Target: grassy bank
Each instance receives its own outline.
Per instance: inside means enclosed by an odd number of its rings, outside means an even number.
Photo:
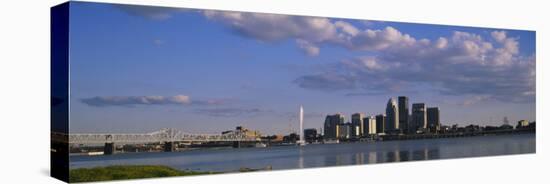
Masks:
[[[165,166],[151,166],[138,165],[134,166],[112,166],[104,167],[86,168],[74,169],[70,170],[69,181],[72,182],[88,182],[97,181],[120,180],[130,179],[149,178],[158,177],[181,176],[201,175],[206,174],[216,174],[216,172],[206,172],[186,171],[182,171]]]

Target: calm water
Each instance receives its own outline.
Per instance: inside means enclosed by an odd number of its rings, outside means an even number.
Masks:
[[[183,170],[187,169],[201,171],[236,171],[241,167],[256,168],[264,168],[269,165],[274,169],[308,168],[316,167],[346,165],[379,163],[456,158],[513,154],[534,153],[536,149],[535,134],[525,134],[521,135],[511,135],[476,137],[444,139],[397,141],[366,143],[333,144],[317,145],[308,145],[304,147],[288,146],[282,147],[229,149],[213,150],[198,150],[185,152],[159,153],[133,153],[99,156],[70,156],[70,168],[76,168],[115,165],[164,165]]]

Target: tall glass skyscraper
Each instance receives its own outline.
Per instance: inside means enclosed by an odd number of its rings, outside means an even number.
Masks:
[[[390,98],[388,101],[386,109],[386,119],[387,117],[386,124],[387,124],[386,129],[386,133],[396,133],[399,129],[399,122],[398,107],[396,101],[395,102],[394,98]]]
[[[431,107],[427,108],[427,120],[428,128],[430,132],[436,132],[439,130],[440,126],[440,111],[438,107]]]
[[[409,101],[408,97],[404,96],[399,96],[398,98],[399,122],[399,126],[400,132],[405,133],[410,133],[409,128]]]
[[[412,129],[411,131],[415,132],[419,130],[425,130],[427,127],[427,118],[426,107],[424,103],[416,103],[412,105]]]
[[[360,113],[354,113],[352,116],[351,127],[352,125],[351,136],[354,137],[359,137],[363,135],[364,129],[364,124],[363,122],[364,114]]]
[[[333,115],[327,115],[325,120],[324,127],[324,139],[337,139],[339,136],[338,126],[342,124],[344,124],[345,119],[343,115],[341,114],[335,114]]]

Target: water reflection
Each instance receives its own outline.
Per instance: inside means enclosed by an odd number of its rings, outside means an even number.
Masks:
[[[395,156],[399,154],[395,154],[395,151],[388,151],[390,152],[386,152],[386,162],[393,162],[398,161],[398,158],[395,158],[397,157]]]
[[[398,161],[409,161],[410,159],[410,152],[407,150],[401,150],[403,151],[399,151],[399,156],[400,160]]]
[[[344,159],[345,161],[344,155],[340,154],[339,154],[337,155],[336,155],[335,159],[336,161],[334,165],[339,166],[341,165],[345,165]]]
[[[377,152],[369,152],[368,159],[368,163],[377,163]]]
[[[413,150],[411,155],[411,151],[407,150],[399,150],[389,151],[385,153],[385,162],[400,162],[412,160],[426,160],[439,159],[440,157],[440,153],[438,148],[422,148],[424,149]]]
[[[298,168],[304,168],[304,155],[303,151],[304,152],[302,148],[299,148],[298,164]]]
[[[364,153],[362,152],[358,153],[355,154],[355,160],[354,158],[355,162],[353,162],[357,165],[364,164]]]
[[[354,164],[357,165],[378,163],[395,162],[400,162],[416,160],[423,160],[440,159],[440,152],[438,148],[430,148],[426,147],[421,149],[411,150],[400,150],[398,149],[386,151],[378,151],[362,152],[350,153],[342,152],[323,156],[324,161],[323,166],[334,166]],[[300,156],[298,160],[299,162],[299,168],[303,168],[304,166],[304,156]],[[309,159],[306,155],[305,159]],[[312,167],[310,166],[305,166],[306,167]]]
[[[536,144],[534,135],[518,135],[510,138],[505,136],[481,137],[454,139],[407,141],[400,142],[396,141],[369,143],[326,145],[309,145],[302,147],[276,147],[267,149],[211,150],[202,150],[172,153],[152,153],[122,154],[107,156],[71,156],[70,168],[85,168],[101,166],[134,164],[151,165],[165,165],[183,170],[187,169],[213,171],[234,171],[242,167],[257,168],[264,168],[271,165],[274,170],[281,169],[304,168],[358,164],[366,164],[438,159],[447,158],[458,158],[480,156],[527,153],[534,153]]]
[[[440,157],[440,153],[438,148],[435,148],[431,149],[425,148],[425,149],[413,151],[412,158],[412,160],[424,160],[439,159]]]

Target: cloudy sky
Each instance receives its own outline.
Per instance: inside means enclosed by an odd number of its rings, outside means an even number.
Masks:
[[[464,27],[314,17],[204,10],[182,9],[73,2],[71,7],[70,32],[71,121],[70,128],[71,132],[147,132],[165,128],[176,128],[186,132],[215,133],[241,125],[267,133],[286,133],[298,127],[296,115],[300,104],[305,107],[305,127],[320,128],[325,115],[340,112],[349,117],[351,113],[362,112],[371,115],[383,113],[388,98],[403,95],[410,97],[410,103],[423,102],[430,106],[440,106],[442,123],[466,125],[472,123],[487,125],[500,125],[505,116],[513,123],[520,119],[535,120],[535,32],[528,31]]]

